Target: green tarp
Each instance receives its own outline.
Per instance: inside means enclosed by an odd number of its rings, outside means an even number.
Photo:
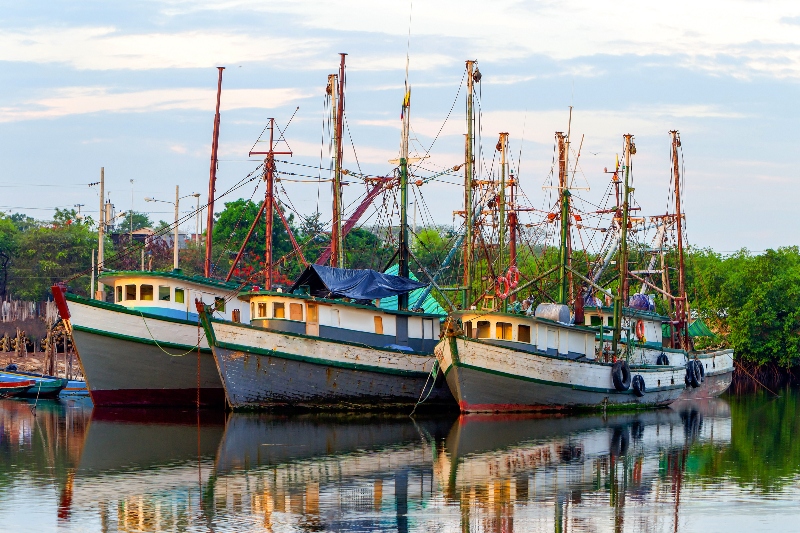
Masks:
[[[446,312],[439,304],[433,296],[429,294],[422,304],[422,308],[425,313],[446,316]],[[380,299],[380,308],[387,310],[398,310],[398,298],[395,296]],[[409,304],[412,305],[418,300],[425,288],[419,288],[409,293]],[[392,275],[398,275],[398,265],[393,265],[384,273]],[[417,281],[419,280],[411,271],[409,274],[410,279]]]
[[[697,319],[689,325],[689,335],[694,338],[699,337],[716,337],[716,336],[701,319]],[[662,324],[662,334],[664,338],[668,339],[670,335],[670,328],[669,324]]]

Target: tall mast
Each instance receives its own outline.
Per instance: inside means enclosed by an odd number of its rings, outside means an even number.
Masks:
[[[476,61],[472,60],[466,60],[467,78],[466,112],[467,130],[465,145],[465,163],[464,167],[465,195],[464,201],[465,219],[464,256],[463,260],[464,266],[462,308],[467,309],[471,300],[470,288],[473,252],[473,201],[474,157],[473,153],[474,143],[474,132],[473,101],[475,74],[474,69]]]
[[[509,172],[509,204],[508,216],[509,238],[509,267],[517,267],[516,238],[518,229],[517,226],[517,215],[515,199],[515,193],[516,179],[513,173]],[[516,296],[513,292],[509,297],[509,302],[513,303],[516,299]]]
[[[499,201],[498,240],[498,265],[497,269],[501,274],[505,272],[504,259],[506,231],[506,163],[508,132],[499,133],[498,147],[501,153]],[[502,305],[505,310],[506,305],[505,300]]]
[[[243,243],[227,277],[226,281],[230,279],[234,268],[242,254],[260,216],[260,211],[264,211],[266,219],[265,224],[265,259],[264,263],[265,273],[265,290],[271,290],[273,282],[272,273],[272,250],[274,203],[274,155],[292,155],[292,151],[274,152],[274,118],[269,118],[269,128],[270,132],[269,151],[265,152],[249,152],[248,156],[257,155],[265,155],[263,177],[266,187],[264,204],[255,219]]]
[[[680,179],[678,149],[681,145],[680,136],[678,130],[673,130],[669,132],[672,138],[672,158],[673,174],[675,197],[675,216],[677,232],[677,246],[679,267],[678,270],[678,292],[679,296],[676,300],[676,316],[680,333],[682,348],[689,349],[688,326],[688,300],[685,287],[685,268],[683,244],[683,221],[681,208],[680,185]]]
[[[329,76],[329,83],[336,86],[330,88],[333,102],[335,141],[335,167],[333,183],[333,219],[331,239],[332,245],[331,266],[338,267],[344,267],[344,256],[342,226],[342,189],[341,184],[343,149],[343,123],[344,109],[345,61],[346,53],[340,53],[341,58],[338,77],[335,75]]]
[[[217,161],[220,120],[220,107],[222,78],[225,67],[218,67],[218,83],[212,145],[208,201],[207,209],[206,240],[206,245],[204,267],[204,273],[205,277],[210,277],[211,273],[212,249],[212,236],[214,220],[214,198],[217,167],[218,159]]]
[[[560,234],[559,282],[559,304],[568,304],[569,289],[568,268],[569,258],[569,232],[570,228],[569,207],[569,202],[570,194],[568,184],[567,159],[567,146],[566,137],[563,132],[556,132],[556,138],[558,147],[559,159],[559,186],[561,209],[560,219],[561,223]]]
[[[400,181],[401,203],[398,271],[398,276],[409,278],[409,259],[407,210],[408,204],[408,146],[410,111],[410,87],[408,83],[408,59],[407,57],[405,90],[401,114],[402,125],[400,151]],[[398,309],[407,311],[409,300],[408,293],[403,293],[398,298]]]
[[[618,290],[614,300],[614,331],[612,343],[612,352],[616,357],[621,338],[622,312],[624,303],[627,298],[628,273],[627,269],[628,255],[627,235],[629,212],[629,198],[630,190],[629,185],[631,161],[631,157],[635,152],[635,146],[633,142],[633,135],[627,134],[623,136],[625,145],[624,152],[625,161],[624,168],[623,201],[621,208],[620,241],[618,256],[619,278]]]

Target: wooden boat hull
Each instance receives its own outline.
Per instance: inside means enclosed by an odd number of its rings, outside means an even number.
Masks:
[[[410,408],[424,395],[428,395],[426,403],[445,403],[455,407],[452,396],[443,380],[431,375],[436,359],[431,355],[384,349],[304,335],[277,332],[230,322],[210,321],[201,315],[224,385],[228,404],[235,409],[252,409],[280,407],[327,409],[377,409]]]
[[[33,387],[34,381],[29,379],[28,381],[0,382],[0,398],[19,397]]]
[[[665,406],[675,401],[684,390],[685,369],[681,366],[632,366],[632,375],[640,374],[644,378],[647,392],[641,397],[635,395],[632,389],[620,392],[615,389],[612,382],[611,365],[592,361],[578,361],[556,356],[515,350],[511,348],[461,337],[444,337],[434,350],[449,386],[462,412],[506,412],[549,411],[566,409],[620,407],[637,408]]]
[[[201,407],[224,408],[224,390],[210,349],[196,323],[180,319],[166,318],[131,311],[122,307],[68,295],[75,346],[93,403],[97,406],[140,406],[191,407],[196,405],[199,387]],[[200,337],[200,354],[196,348]]]

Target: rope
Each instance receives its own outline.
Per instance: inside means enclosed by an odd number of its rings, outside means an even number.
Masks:
[[[438,371],[438,359],[435,359],[432,367],[431,371],[426,378],[426,381],[421,392],[420,396],[413,409],[409,416],[413,416],[418,406],[426,401],[432,392],[434,388],[435,382],[435,377],[431,385],[430,389],[424,399],[422,397],[423,394],[431,377],[436,375]]]
[[[200,339],[198,339],[198,343],[185,353],[179,354],[173,354],[167,351],[160,345],[151,332],[143,315],[140,310],[140,315],[142,318],[147,330],[151,337],[151,338],[155,343],[162,351],[168,355],[175,357],[180,357],[188,354],[192,352],[197,348],[199,352]]]

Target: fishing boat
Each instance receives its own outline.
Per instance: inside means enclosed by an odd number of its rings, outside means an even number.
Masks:
[[[575,318],[567,304],[571,290],[569,281],[575,276],[590,281],[571,266],[570,221],[574,216],[570,210],[571,193],[568,173],[569,136],[557,131],[558,177],[559,205],[547,217],[554,222],[560,218],[560,252],[558,265],[537,279],[558,270],[558,301],[529,306],[526,313],[508,312],[507,300],[513,288],[518,292],[536,280],[518,287],[519,273],[516,262],[516,226],[510,230],[509,262],[504,262],[506,219],[506,189],[510,186],[513,199],[516,180],[507,178],[506,167],[507,133],[501,133],[497,148],[500,152],[500,181],[492,183],[498,190],[492,197],[498,211],[498,258],[495,269],[508,274],[496,277],[496,288],[491,295],[479,299],[483,306],[451,313],[435,354],[462,412],[512,412],[585,408],[628,407],[632,408],[666,406],[676,400],[684,392],[687,369],[681,364],[652,364],[633,360],[620,341],[624,298],[627,284],[620,282],[614,300],[614,333],[610,357],[596,348],[596,330],[584,326],[579,306]],[[635,151],[632,135],[625,135],[625,161],[624,202],[619,210],[621,232],[618,263],[626,266],[628,220],[630,159]],[[465,216],[470,221],[474,212],[482,213],[484,206],[474,206],[466,197]],[[473,188],[468,167],[465,188]],[[618,279],[627,280],[623,266]],[[611,296],[609,291],[593,283],[600,290]],[[464,242],[471,242],[473,237],[468,235]],[[472,141],[468,133],[468,148]]]
[[[68,381],[66,379],[50,376],[39,375],[30,373],[5,370],[0,372],[0,383],[20,384],[33,382],[32,386],[27,390],[17,395],[19,397],[27,397],[44,399],[53,398],[57,398],[61,392],[67,385]]]
[[[686,386],[680,399],[695,399],[719,396],[731,386],[734,367],[734,349],[697,350],[694,346],[694,339],[715,336],[698,316],[690,323],[689,301],[685,285],[684,234],[685,214],[682,209],[681,177],[679,164],[680,136],[678,130],[669,131],[671,137],[672,195],[674,199],[674,213],[648,217],[656,232],[649,250],[650,259],[643,269],[627,271],[631,283],[640,283],[640,290],[628,298],[628,304],[617,319],[622,322],[619,343],[624,346],[634,359],[644,364],[669,364],[670,360],[687,365]],[[615,319],[614,308],[604,305],[595,297],[596,291],[589,287],[584,300],[585,325],[598,330],[598,339],[604,352],[609,352],[608,342],[612,340],[603,332],[611,330]],[[671,290],[665,244],[668,230],[674,232],[677,280],[676,295]],[[655,313],[655,297],[661,297],[672,312],[670,317]],[[591,278],[597,281],[603,268],[608,265],[606,260]],[[617,239],[608,251],[612,253],[621,240]],[[614,184],[618,183],[618,167],[614,172]]]
[[[53,292],[62,318],[69,323],[74,346],[94,404],[98,406],[195,406],[198,400],[202,406],[224,407],[224,392],[210,349],[199,325],[197,313],[188,304],[194,299],[210,303],[216,315],[231,320],[248,319],[249,306],[237,300],[225,302],[225,297],[239,288],[237,284],[196,276],[188,276],[176,270],[169,272],[125,271],[107,271],[99,278],[114,294],[114,303],[85,298],[71,293],[64,293],[63,287],[55,286]]]
[[[409,304],[409,293],[426,285],[410,279],[407,211],[408,197],[408,145],[410,93],[407,81],[401,115],[402,125],[399,167],[396,176],[401,198],[397,276],[366,269],[340,269],[343,260],[340,221],[340,191],[334,179],[334,210],[330,267],[317,264],[309,265],[287,294],[272,290],[272,273],[266,269],[264,290],[244,292],[239,298],[250,302],[251,326],[213,319],[207,306],[198,303],[198,310],[222,378],[228,403],[234,409],[263,408],[282,406],[292,407],[381,409],[412,406],[420,402],[452,404],[452,396],[440,377],[432,351],[439,339],[440,315],[414,311]],[[266,155],[267,209],[274,204],[271,197],[275,153],[270,135],[270,148]],[[397,298],[398,308],[394,310],[379,307],[380,299]],[[267,231],[267,264],[271,262],[270,235]],[[342,125],[340,107],[336,124]],[[335,167],[340,167],[340,154]]]

